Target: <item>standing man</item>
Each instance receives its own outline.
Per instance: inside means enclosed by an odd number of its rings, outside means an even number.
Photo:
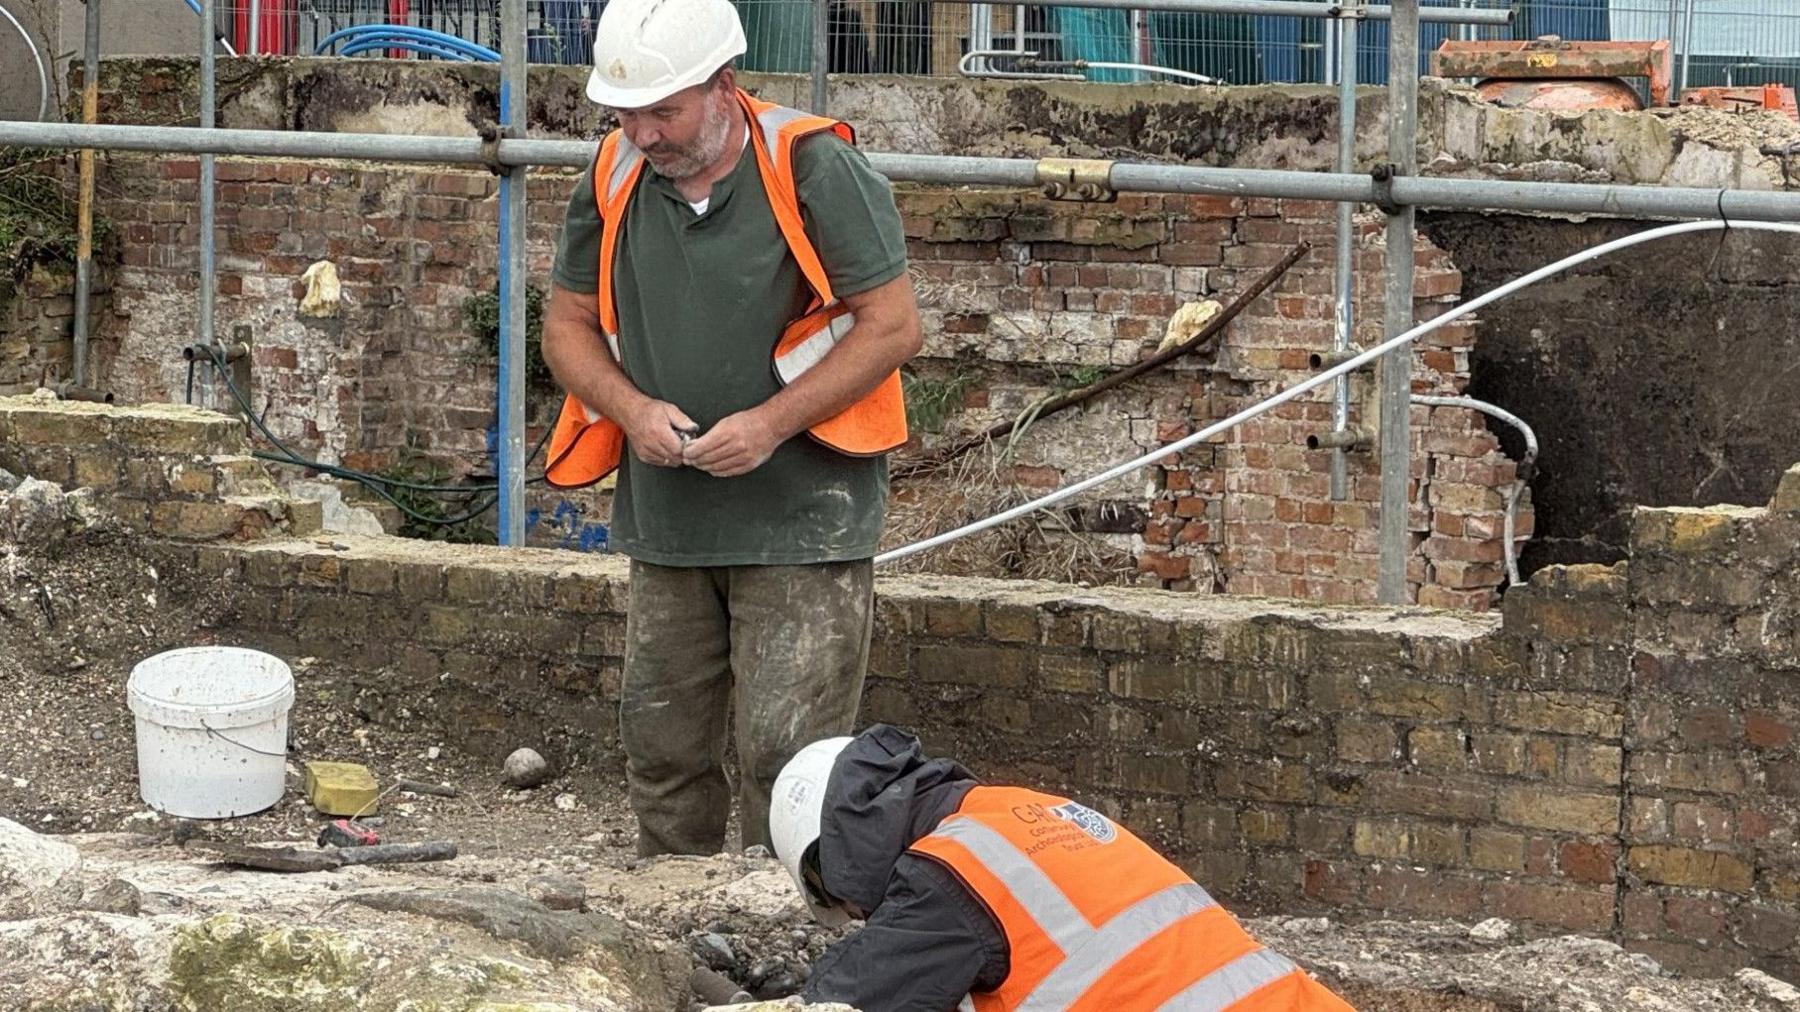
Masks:
[[[898,367],[918,351],[922,340],[899,217],[888,185],[853,147],[848,126],[755,100],[736,86],[733,62],[747,46],[730,0],[611,0],[599,21],[588,95],[619,118],[569,202],[544,323],[543,355],[568,395],[551,444],[548,480],[559,488],[589,485],[619,469],[610,536],[631,562],[621,713],[630,802],[639,821],[638,853],[711,853],[723,848],[730,801],[723,760],[728,737],[737,745],[743,844],[767,844],[769,797],[776,775],[801,744],[848,730],[858,709],[872,625],[872,561],[885,515],[887,453],[907,439]]]

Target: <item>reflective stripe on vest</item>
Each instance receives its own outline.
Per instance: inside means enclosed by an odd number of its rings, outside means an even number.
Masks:
[[[1349,1007],[1285,957],[1261,947],[1199,886],[1138,839],[1092,811],[1059,798],[1014,788],[975,788],[957,810],[911,849],[946,865],[987,905],[1006,934],[1011,960],[1009,976],[996,991],[970,995],[960,1007],[976,1012],[1058,1012],[1101,1008],[1113,1012],[1348,1012]]]
[[[737,98],[753,127],[749,141],[777,224],[813,296],[809,309],[783,331],[773,347],[771,367],[781,385],[788,385],[823,359],[854,324],[854,317],[833,295],[827,273],[806,236],[791,165],[793,146],[803,137],[828,130],[853,143],[854,133],[845,124],[753,99],[741,90]],[[614,360],[622,362],[613,275],[621,226],[647,158],[617,129],[601,145],[594,169],[595,198],[602,220],[596,300],[602,331]],[[612,473],[622,457],[625,437],[617,425],[569,394],[552,436],[546,477],[550,485],[564,489],[589,485]],[[847,455],[874,456],[899,448],[907,439],[904,399],[898,372],[893,373],[855,404],[809,429],[811,437]]]

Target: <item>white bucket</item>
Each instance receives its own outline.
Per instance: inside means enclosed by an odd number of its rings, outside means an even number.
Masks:
[[[208,646],[173,650],[146,659],[134,667],[127,684],[128,705],[135,716],[140,793],[147,805],[169,814],[188,818],[224,818],[257,812],[276,804],[285,789],[288,711],[296,693],[289,665],[274,656],[250,649]]]

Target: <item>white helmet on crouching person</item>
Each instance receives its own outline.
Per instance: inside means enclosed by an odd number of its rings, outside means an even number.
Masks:
[[[775,782],[771,796],[769,832],[775,853],[794,881],[816,920],[833,928],[846,923],[852,918],[842,904],[823,889],[817,852],[828,783],[837,758],[854,739],[846,736],[821,740],[805,746],[784,767]]]
[[[591,101],[617,109],[642,109],[685,89],[707,82],[715,73],[748,50],[739,15],[730,0],[610,0],[599,19],[593,51],[594,65],[586,90]]]

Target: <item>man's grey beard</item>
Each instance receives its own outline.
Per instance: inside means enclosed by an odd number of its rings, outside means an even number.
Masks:
[[[676,150],[664,155],[646,153],[653,168],[663,176],[677,182],[697,176],[715,164],[723,155],[731,133],[733,108],[728,103],[716,101],[709,103],[700,132],[692,146],[685,150]]]

